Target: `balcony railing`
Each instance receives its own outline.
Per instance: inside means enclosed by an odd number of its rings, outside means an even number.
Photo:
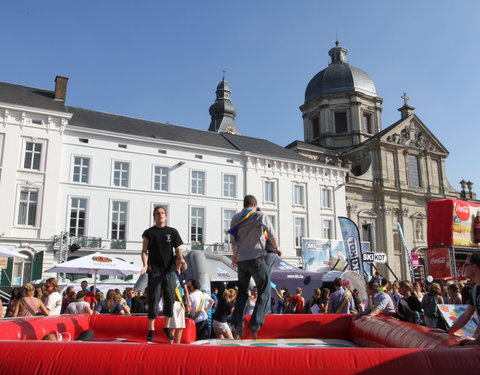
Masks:
[[[74,237],[70,237],[70,245],[77,244],[81,247],[84,248],[101,248],[102,246],[102,238],[100,237],[96,237],[76,236],[72,236]]]
[[[126,249],[126,240],[124,239],[112,239],[110,242],[110,248],[113,249]]]
[[[211,251],[217,253],[228,254],[232,254],[232,248],[231,244],[227,243],[216,243],[212,244],[198,243],[191,243],[191,250],[198,250]]]

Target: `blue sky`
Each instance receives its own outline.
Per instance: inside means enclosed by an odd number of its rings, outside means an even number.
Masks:
[[[232,91],[232,101],[237,109],[236,123],[243,135],[268,139],[283,146],[295,140],[303,140],[303,124],[299,106],[303,104],[305,88],[311,78],[329,64],[328,52],[338,36],[341,45],[347,49],[349,63],[367,72],[375,82],[378,95],[383,98],[382,127],[386,127],[400,119],[401,96],[406,92],[418,116],[450,152],[446,165],[448,179],[456,189],[461,179],[474,181],[474,191],[480,192],[480,172],[476,165],[478,142],[478,100],[480,44],[480,0],[451,1],[427,0],[383,1],[263,0],[224,1],[216,0],[155,1],[95,0],[69,1],[49,0],[17,0],[2,3],[0,81],[53,90],[55,75],[68,76],[67,105],[207,130],[210,122],[208,109],[215,99],[215,90],[224,69]]]

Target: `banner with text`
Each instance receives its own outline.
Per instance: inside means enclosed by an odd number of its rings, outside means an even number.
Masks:
[[[345,217],[338,217],[341,229],[347,256],[348,263],[351,271],[357,272],[363,279],[364,273],[362,255],[359,233],[358,228],[355,223],[351,220]]]

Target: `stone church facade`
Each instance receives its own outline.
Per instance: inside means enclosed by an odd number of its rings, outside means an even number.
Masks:
[[[461,194],[452,187],[446,178],[445,161],[449,152],[414,112],[414,108],[408,104],[408,97],[403,94],[404,104],[400,109],[400,120],[382,130],[381,117],[383,99],[378,97],[373,80],[363,71],[350,65],[346,58],[347,50],[337,44],[329,51],[331,63],[311,80],[306,89],[305,102],[300,108],[304,123],[304,141],[295,141],[286,147],[312,159],[348,168],[349,172],[346,184],[347,215],[358,225],[361,241],[370,241],[372,250],[386,253],[391,272],[386,266],[378,265],[380,271],[390,279],[409,277],[409,270],[397,223],[401,224],[408,250],[419,254],[422,264],[427,244],[427,201],[448,198],[461,198]]]

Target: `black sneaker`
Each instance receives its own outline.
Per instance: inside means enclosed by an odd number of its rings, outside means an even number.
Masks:
[[[146,340],[149,341],[153,341],[154,337],[154,330],[149,330],[147,336]]]
[[[251,330],[252,338],[255,340],[257,340],[257,330]]]

